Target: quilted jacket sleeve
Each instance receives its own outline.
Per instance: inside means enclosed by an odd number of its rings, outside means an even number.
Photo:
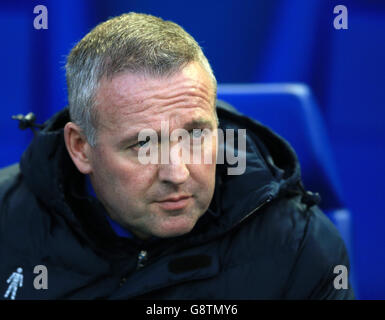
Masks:
[[[285,299],[303,299],[304,296],[310,299],[333,299],[337,300],[354,299],[354,293],[349,280],[350,265],[347,250],[343,241],[338,231],[332,223],[321,211],[317,206],[313,206],[309,210],[308,220],[303,239],[285,291]]]

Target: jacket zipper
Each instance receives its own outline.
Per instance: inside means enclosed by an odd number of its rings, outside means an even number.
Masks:
[[[148,251],[146,250],[141,250],[138,255],[137,258],[137,270],[140,269],[145,266],[146,263],[148,259]],[[246,219],[253,214],[258,210],[271,201],[273,197],[271,196],[269,196],[265,201],[255,208],[240,220],[236,225],[236,226],[243,222]],[[125,277],[124,276],[121,280],[120,285],[121,286],[126,282],[127,278]]]
[[[148,252],[145,250],[141,250],[138,255],[137,260],[137,269],[139,269],[143,267],[144,267],[145,263],[147,262],[148,256]]]
[[[236,226],[243,222],[245,220],[250,216],[256,212],[258,210],[271,201],[273,197],[271,196],[269,196],[265,201],[255,208],[245,216],[239,221],[238,222],[236,225]]]
[[[148,251],[144,250],[141,250],[138,255],[137,258],[137,263],[136,270],[140,269],[140,268],[144,267],[144,266],[147,261],[148,255]],[[119,286],[122,287],[127,280],[127,276],[123,276],[120,280]]]
[[[143,267],[146,263],[148,259],[148,251],[146,250],[141,250],[138,255],[137,260],[137,270]],[[265,201],[255,208],[240,220],[236,225],[238,225],[244,221],[246,219],[253,214],[258,210],[271,201],[273,197],[271,196],[269,196]]]

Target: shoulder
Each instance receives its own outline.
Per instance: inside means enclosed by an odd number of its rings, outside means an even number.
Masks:
[[[20,172],[20,170],[19,163],[16,163],[0,169],[0,188],[8,182],[16,177]]]
[[[0,206],[1,210],[0,212],[3,212],[4,208],[4,203],[7,199],[7,197],[11,190],[15,188],[18,183],[20,179],[20,168],[18,163],[17,163],[0,169]]]
[[[267,224],[263,227],[267,229],[277,236],[280,243],[290,247],[293,251],[293,262],[290,266],[290,273],[283,294],[285,298],[294,299],[301,299],[305,298],[314,299],[348,299],[353,298],[353,292],[351,288],[347,290],[337,290],[334,286],[334,279],[338,276],[334,272],[336,266],[343,266],[350,271],[350,265],[346,247],[344,242],[339,232],[331,221],[316,204],[309,207],[301,202],[300,197],[295,197],[290,199],[282,199],[265,212]]]
[[[26,248],[32,243],[32,235],[37,235],[41,228],[40,223],[42,219],[42,210],[36,198],[26,184],[18,164],[13,165],[0,170],[0,243],[5,243],[9,246],[22,248]],[[25,241],[27,237],[30,241]]]
[[[334,268],[339,265],[346,266],[348,271],[350,267],[346,247],[338,231],[328,217],[315,205],[309,207],[302,203],[300,196],[290,198],[282,197],[273,201],[240,226],[236,236],[236,242],[242,244],[237,250],[243,247],[247,257],[244,261],[251,263],[260,270],[265,273],[267,278],[275,278],[275,284],[281,298],[292,299],[346,299],[353,298],[353,292],[350,287],[349,290],[336,290],[333,284],[337,274],[334,273]],[[254,275],[260,279],[262,275]]]

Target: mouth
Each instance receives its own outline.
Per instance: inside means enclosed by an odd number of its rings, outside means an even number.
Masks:
[[[180,210],[185,208],[189,204],[192,199],[192,195],[183,195],[179,196],[174,196],[166,198],[160,201],[156,201],[157,204],[164,210],[170,211],[173,210]]]

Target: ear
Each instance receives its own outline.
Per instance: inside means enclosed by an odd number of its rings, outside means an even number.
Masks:
[[[92,166],[90,160],[90,151],[91,147],[88,143],[82,131],[76,124],[72,122],[68,122],[64,128],[64,134],[65,144],[69,154],[73,162],[80,172],[84,174],[89,174],[92,170]]]

